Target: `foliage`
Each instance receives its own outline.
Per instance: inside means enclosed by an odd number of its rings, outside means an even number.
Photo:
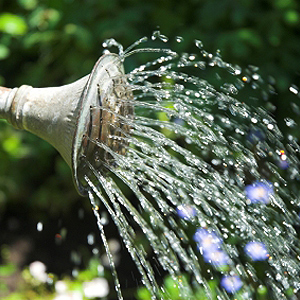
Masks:
[[[220,291],[218,289],[219,282],[216,280],[209,280],[208,282],[209,290],[206,290],[203,288],[200,289],[193,294],[188,296],[184,296],[180,294],[178,286],[178,282],[177,282],[169,276],[164,278],[164,286],[163,284],[164,292],[161,296],[162,299],[182,300],[187,299],[203,300],[210,299],[217,300]],[[149,291],[144,287],[142,287],[137,290],[136,296],[137,300],[151,300],[151,295]],[[256,299],[262,300],[267,299],[268,296],[266,286],[260,285],[256,291]],[[249,294],[245,291],[242,290],[234,294],[234,299],[245,300],[249,299]]]
[[[86,283],[91,284],[97,278],[102,278],[104,275],[104,268],[99,262],[98,258],[95,257],[90,260],[86,269],[79,271],[77,275],[71,278],[67,275],[62,278],[52,273],[45,273],[47,279],[45,282],[39,279],[40,274],[36,272],[31,272],[30,267],[24,269],[21,274],[21,279],[18,280],[21,282],[13,293],[6,294],[9,289],[8,278],[17,273],[15,266],[10,263],[5,263],[0,265],[1,291],[3,293],[1,299],[6,300],[28,300],[26,299],[38,300],[42,299],[44,300],[75,299],[79,299],[84,300],[97,298],[95,297],[90,297],[88,292],[85,287]],[[106,281],[103,281],[102,291],[103,297],[100,299],[106,299],[106,296],[109,290],[107,285],[105,285]],[[96,287],[101,289],[101,285]]]

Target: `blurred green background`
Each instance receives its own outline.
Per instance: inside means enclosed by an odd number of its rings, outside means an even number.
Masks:
[[[290,85],[299,86],[300,46],[300,3],[296,0],[263,0],[259,1],[243,0],[156,0],[150,1],[120,0],[0,0],[0,86],[15,87],[26,83],[35,87],[57,86],[69,83],[89,73],[103,50],[102,43],[106,38],[115,38],[125,48],[143,36],[150,36],[153,31],[158,29],[170,39],[166,46],[172,48],[176,36],[181,36],[185,39],[180,45],[182,51],[189,51],[195,39],[201,40],[206,50],[214,53],[219,49],[224,60],[242,67],[254,65],[259,67],[259,72],[275,84],[277,92],[269,100],[274,107],[271,112],[279,122],[288,116],[299,119],[299,112],[294,104],[295,99],[289,90]],[[97,236],[95,221],[88,200],[78,196],[73,185],[70,170],[55,150],[45,142],[28,133],[16,131],[5,122],[0,121],[0,229],[1,265],[6,266],[11,263],[16,266],[13,273],[0,273],[0,279],[17,273],[34,260],[40,260],[46,263],[49,271],[59,275],[70,274],[74,267],[87,268],[93,247],[87,243],[87,234],[96,233],[96,243],[101,244]],[[19,289],[18,280],[16,284],[9,287],[2,285],[4,296]],[[13,253],[20,241],[28,245],[20,248],[19,259],[6,253]],[[37,225],[40,221],[43,225],[43,231],[37,231]],[[70,259],[71,253],[77,253],[80,259]],[[116,233],[112,231],[107,234],[113,237]]]

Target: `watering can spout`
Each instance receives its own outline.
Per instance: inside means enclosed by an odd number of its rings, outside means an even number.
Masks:
[[[86,194],[85,189],[82,185],[82,181],[79,177],[80,159],[85,156],[92,161],[95,154],[104,153],[95,150],[95,146],[88,142],[93,139],[99,143],[101,141],[109,146],[114,144],[109,139],[110,126],[117,127],[116,117],[120,112],[129,113],[129,109],[122,109],[126,99],[130,98],[132,94],[124,92],[126,84],[123,65],[119,56],[115,54],[105,54],[97,61],[91,73],[73,83],[59,87],[36,88],[26,85],[11,89],[0,86],[0,118],[5,119],[17,129],[24,129],[44,139],[56,148],[67,163],[71,167],[75,183],[80,194]]]

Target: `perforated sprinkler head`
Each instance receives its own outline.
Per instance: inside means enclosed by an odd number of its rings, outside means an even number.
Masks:
[[[125,154],[128,143],[125,140],[125,136],[130,132],[130,126],[127,121],[131,119],[134,112],[132,100],[133,96],[124,73],[124,68],[119,56],[115,54],[111,54],[102,57],[96,64],[91,73],[80,100],[80,107],[76,129],[72,147],[72,168],[75,181],[80,193],[86,194],[87,185],[84,176],[91,172],[91,165],[95,171],[101,171],[104,164],[112,165],[115,161],[112,153],[119,154]]]
[[[17,129],[24,129],[37,135],[52,144],[60,153],[71,169],[76,186],[80,194],[86,195],[88,188],[84,177],[91,165],[94,170],[101,171],[104,164],[113,164],[114,158],[113,153],[125,154],[127,145],[123,138],[129,133],[130,127],[125,120],[130,119],[133,114],[132,93],[125,76],[123,64],[119,56],[115,54],[104,54],[96,63],[91,73],[73,83],[61,87],[35,88],[25,85],[18,88],[11,89],[0,87],[0,118],[5,119]]]

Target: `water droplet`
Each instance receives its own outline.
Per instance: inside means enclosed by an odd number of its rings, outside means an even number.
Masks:
[[[106,213],[104,213],[106,212],[102,213],[101,218],[100,220],[102,225],[104,226],[108,224],[109,222],[109,220]]]
[[[242,70],[240,66],[235,66],[233,67],[232,67],[234,71],[233,74],[236,75],[240,75],[242,72]]]
[[[94,197],[107,208],[112,217],[95,211],[102,238],[103,228],[111,219],[117,226],[126,247],[139,268],[146,272],[141,281],[155,295],[155,277],[148,254],[142,247],[136,248],[135,241],[139,235],[148,240],[156,255],[156,261],[168,274],[179,274],[182,267],[189,271],[189,278],[202,285],[207,269],[212,277],[221,275],[215,267],[199,269],[196,264],[203,254],[203,249],[196,250],[186,246],[192,242],[185,233],[187,226],[213,227],[223,238],[224,250],[228,251],[232,265],[226,273],[233,275],[236,271],[244,278],[250,276],[257,282],[257,272],[247,261],[240,262],[240,254],[234,236],[243,243],[253,240],[264,241],[270,253],[274,244],[278,249],[269,266],[270,286],[278,287],[281,295],[283,283],[290,279],[288,274],[275,278],[284,258],[284,265],[295,265],[295,258],[300,252],[284,242],[286,232],[293,241],[296,237],[291,220],[296,220],[285,204],[285,198],[290,204],[297,201],[292,191],[298,191],[292,180],[300,178],[297,164],[299,147],[296,138],[291,135],[286,137],[280,132],[274,119],[269,114],[269,103],[264,103],[265,107],[255,107],[258,98],[266,100],[275,89],[258,74],[258,68],[254,66],[244,69],[225,62],[221,59],[219,51],[214,55],[203,50],[201,41],[195,40],[195,45],[200,49],[200,54],[170,52],[171,50],[154,48],[134,49],[129,47],[132,53],[154,52],[153,59],[145,62],[127,75],[134,90],[132,98],[122,97],[122,104],[119,110],[108,109],[121,115],[121,119],[116,115],[111,116],[109,129],[107,133],[108,141],[103,141],[103,145],[109,154],[104,166],[90,168],[91,179],[86,181],[92,192],[89,196],[94,207]],[[272,193],[258,189],[256,199],[245,194],[250,181],[274,185]],[[218,78],[217,88],[198,75],[200,66],[205,68],[208,64],[216,68],[211,70],[213,81]],[[175,209],[182,206],[192,206],[197,213],[187,222],[186,218],[178,218]],[[296,163],[284,171],[278,167],[278,160]],[[122,141],[126,146],[126,151],[122,154],[111,144]],[[156,30],[150,39],[166,42],[167,38]],[[135,195],[134,200],[138,199],[137,203],[126,197],[125,184]],[[285,122],[288,127],[297,126],[294,120],[286,117]],[[103,237],[105,248],[111,255],[114,250]],[[252,286],[247,289],[247,299],[253,297],[250,292],[256,288]],[[264,193],[269,193],[267,204],[262,202]],[[254,106],[243,103],[248,99],[255,101]],[[122,132],[126,126],[131,128],[123,137]],[[181,37],[175,37],[176,43],[182,43]],[[243,88],[247,89],[247,99],[244,98]],[[110,105],[116,102],[115,98],[111,96]],[[202,54],[204,58],[202,63],[197,61]],[[116,257],[111,256],[110,266]],[[101,147],[100,156],[105,151]],[[127,101],[134,104],[126,106]],[[123,116],[122,109],[127,110]],[[250,83],[252,88],[244,83]]]
[[[93,245],[95,242],[95,237],[93,233],[89,233],[91,234],[88,234],[87,239],[87,241],[89,245]]]
[[[290,92],[291,92],[296,95],[299,93],[298,87],[297,87],[294,85],[293,85],[289,87]]]
[[[109,39],[105,40],[102,44],[103,47],[105,48],[109,48],[114,46],[118,48],[120,57],[124,53],[123,46],[114,39],[112,38]]]
[[[100,249],[94,248],[93,247],[92,252],[94,255],[98,255],[100,251],[98,250]]]
[[[260,75],[256,73],[252,75],[253,80],[259,80],[260,79]]]
[[[196,56],[195,55],[191,55],[187,58],[192,61],[195,60]]]
[[[176,39],[175,37],[176,42],[180,43],[184,41],[184,39],[180,36],[176,36]]]
[[[154,31],[151,37],[152,40],[156,40],[157,38],[164,42],[168,42],[169,38],[162,34],[161,34],[159,30],[155,31]]]
[[[79,219],[83,219],[84,217],[84,211],[81,207],[78,211],[78,217]]]
[[[285,122],[288,127],[295,127],[297,124],[293,119],[289,118],[285,118],[284,120]]]
[[[37,231],[42,231],[43,229],[43,223],[42,222],[38,222],[37,225]]]
[[[100,210],[99,209],[99,206],[98,205],[94,205],[92,209],[96,211]]]
[[[197,48],[202,49],[203,47],[203,42],[199,40],[195,39],[195,44]]]
[[[251,72],[257,72],[259,69],[259,67],[253,65],[249,65],[248,67]]]
[[[73,269],[72,271],[72,275],[75,279],[79,274],[79,273],[78,269]]]

